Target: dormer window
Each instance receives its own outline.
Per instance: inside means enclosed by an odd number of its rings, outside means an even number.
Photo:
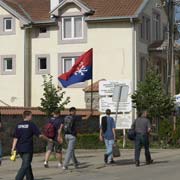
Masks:
[[[74,17],[63,17],[62,20],[62,40],[74,40],[83,39],[84,37],[84,17],[80,16],[76,16]]]

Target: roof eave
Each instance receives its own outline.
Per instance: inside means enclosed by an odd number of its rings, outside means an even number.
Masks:
[[[102,21],[114,21],[112,20],[117,21],[128,21],[132,19],[138,19],[138,16],[134,15],[136,16],[119,16],[105,17],[99,17],[89,18],[91,17],[86,18],[87,23],[88,22],[90,22],[99,21],[97,22]]]
[[[7,5],[5,2],[1,1],[0,2],[0,6],[1,6],[10,13],[19,19],[23,25],[26,25],[31,24],[31,21],[21,15],[16,11]]]

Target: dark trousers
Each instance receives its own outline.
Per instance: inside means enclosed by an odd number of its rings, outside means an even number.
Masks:
[[[145,151],[145,154],[146,162],[150,162],[151,160],[151,155],[149,149],[149,139],[148,134],[145,135],[137,133],[136,135],[135,144],[135,161],[139,161],[140,157],[140,155],[142,147],[144,147]]]
[[[20,153],[20,156],[22,160],[22,164],[20,169],[19,170],[15,180],[23,180],[24,178],[25,176],[26,178],[26,180],[34,180],[34,176],[33,176],[31,164],[33,156],[33,153]]]

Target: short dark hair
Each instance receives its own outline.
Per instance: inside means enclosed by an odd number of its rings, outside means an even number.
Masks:
[[[33,114],[32,113],[32,112],[28,110],[27,110],[23,112],[23,118],[25,118]]]
[[[111,110],[110,109],[106,109],[106,114],[112,113],[111,112]]]
[[[59,115],[60,114],[60,110],[59,109],[55,109],[53,112],[54,114]]]
[[[76,111],[76,108],[75,107],[71,107],[69,110],[69,112],[71,112]]]

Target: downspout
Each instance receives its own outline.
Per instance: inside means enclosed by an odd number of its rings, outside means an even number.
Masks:
[[[31,65],[32,67],[31,58],[31,29],[29,28],[25,28],[24,31],[25,31],[24,34],[24,107],[31,107],[31,87],[32,89],[31,85],[32,75],[31,73],[32,69]]]
[[[130,22],[132,26],[132,82],[133,80],[132,85],[132,93],[134,93],[137,87],[137,51],[136,32],[135,22],[133,18],[132,19],[131,17]],[[132,114],[134,120],[136,117],[136,111],[134,108]]]

